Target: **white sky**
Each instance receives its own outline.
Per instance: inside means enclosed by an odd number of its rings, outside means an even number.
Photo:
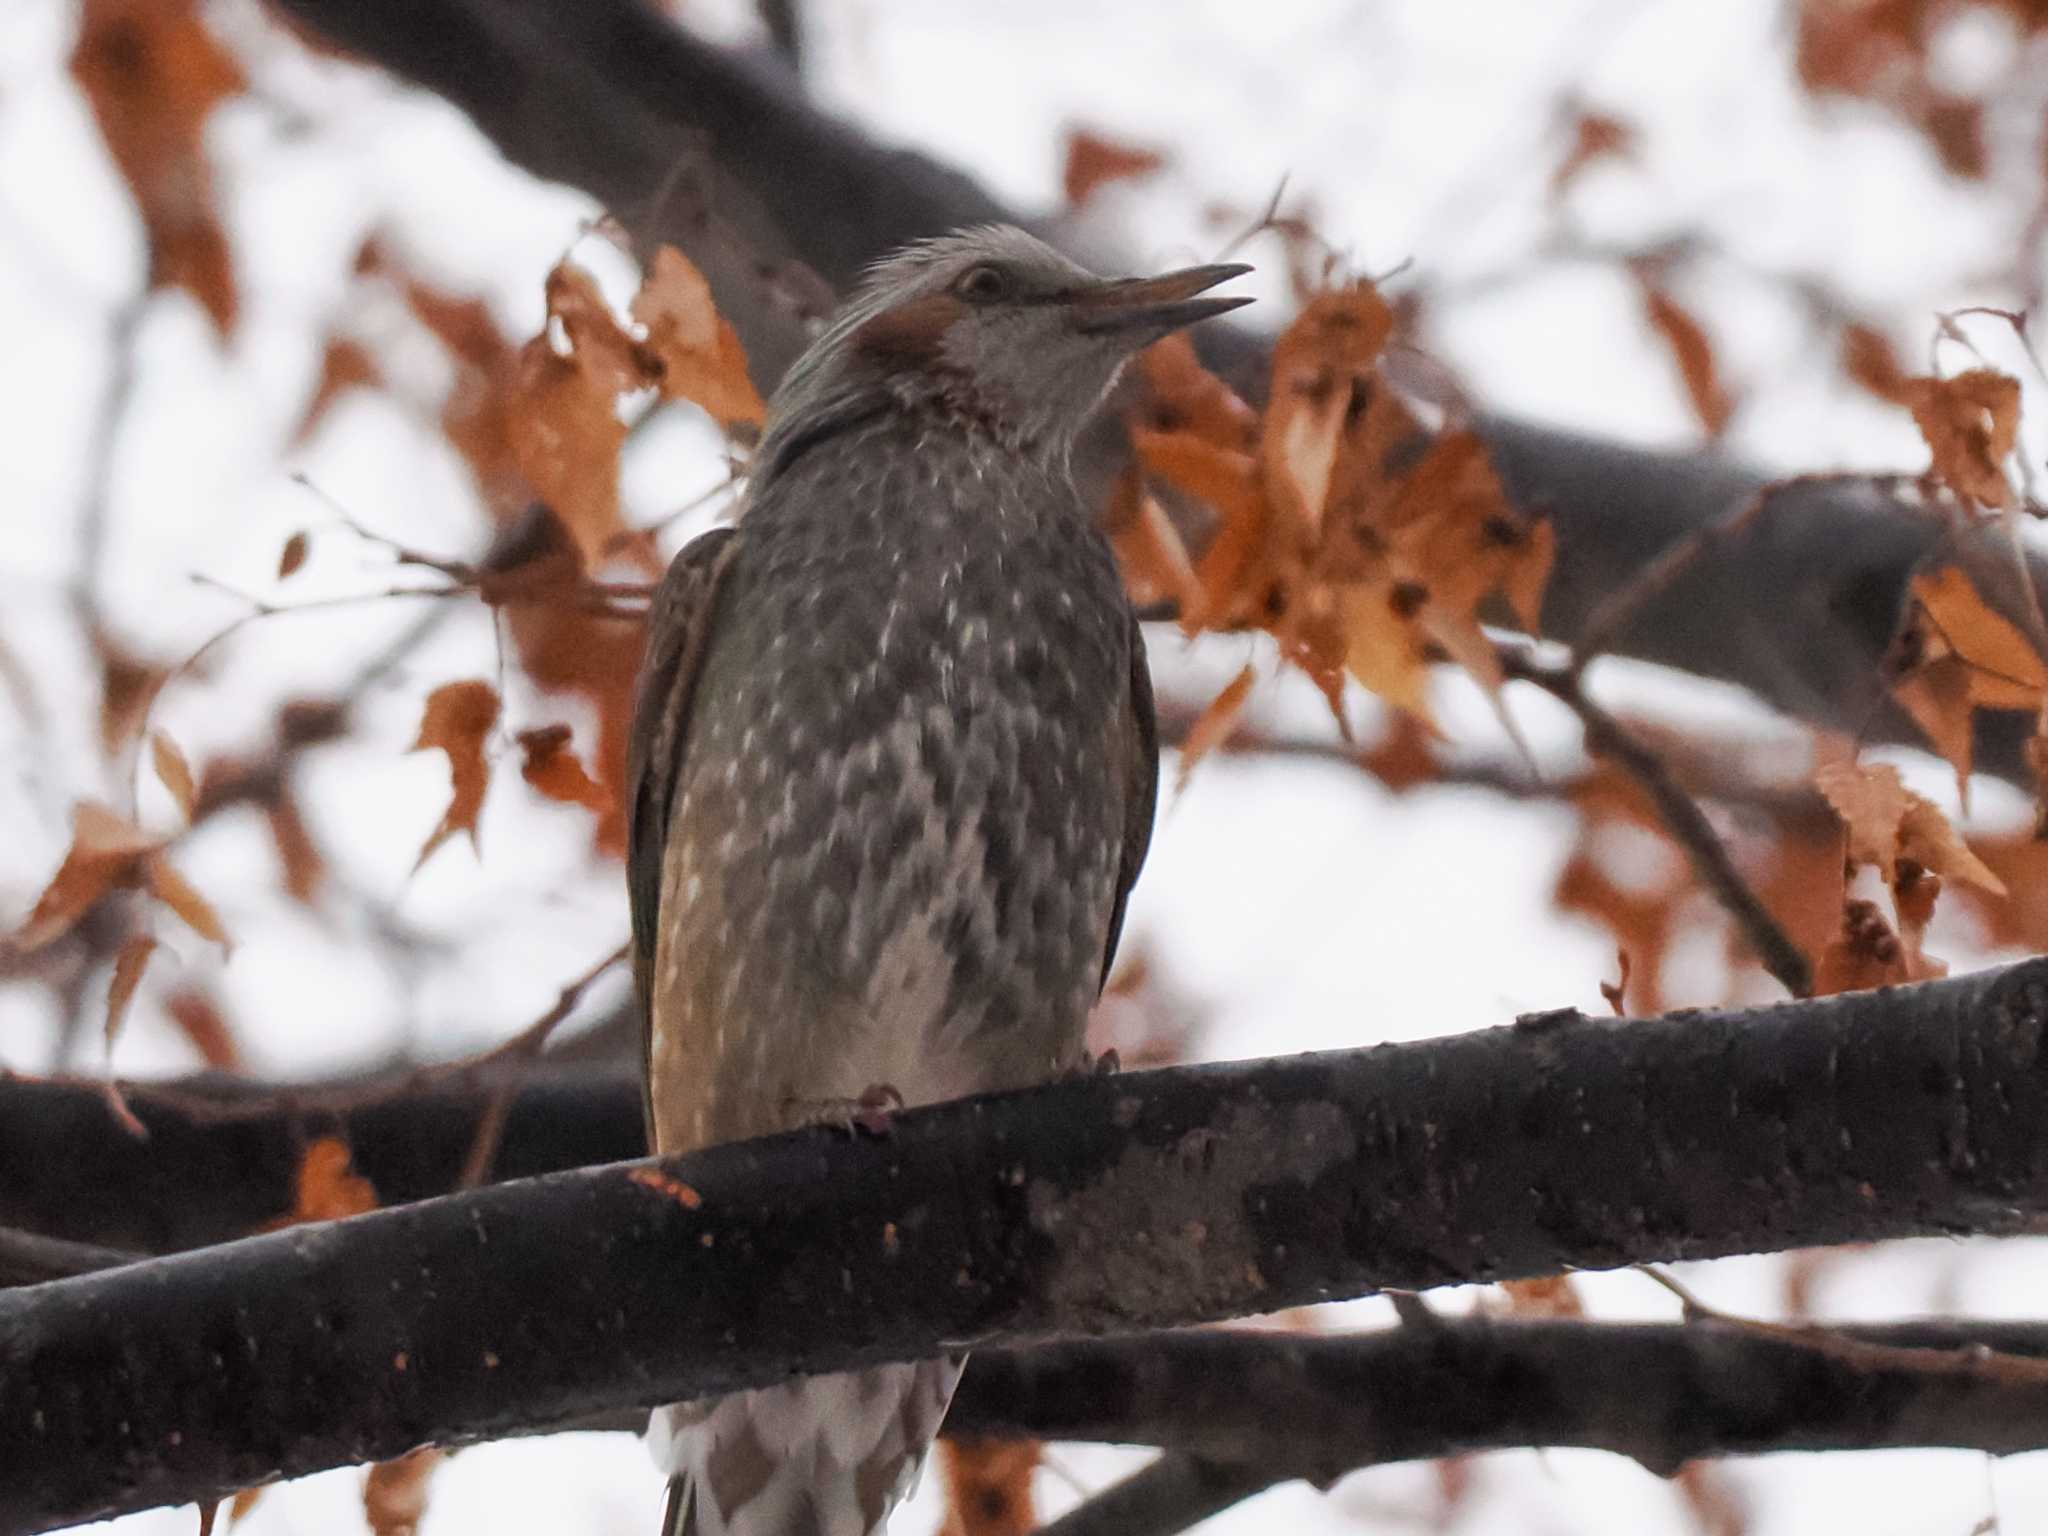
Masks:
[[[1971,277],[2006,242],[2011,208],[1937,180],[1922,146],[1860,108],[1816,113],[1791,88],[1781,6],[1770,0],[1508,5],[1489,0],[1104,7],[1084,0],[816,0],[807,7],[819,94],[885,134],[930,146],[1025,206],[1053,201],[1070,121],[1175,153],[1164,176],[1105,196],[1100,213],[1149,262],[1212,254],[1225,234],[1205,207],[1259,208],[1283,176],[1362,271],[1412,270],[1468,297],[1443,309],[1433,342],[1487,404],[1644,443],[1688,444],[1696,432],[1668,359],[1637,321],[1634,293],[1611,269],[1527,264],[1545,230],[1552,97],[1562,81],[1642,129],[1641,161],[1589,173],[1570,206],[1593,236],[1630,243],[1703,226],[1728,252],[1682,290],[1712,323],[1722,364],[1746,398],[1733,445],[1784,467],[1917,466],[1922,451],[1904,419],[1842,388],[1780,292],[1752,269],[1819,271],[1921,349],[1941,308],[1999,297]],[[452,110],[348,69],[302,61],[232,0],[218,13],[252,65],[258,97],[220,112],[211,130],[245,296],[243,326],[223,355],[196,308],[174,294],[148,306],[138,336],[141,387],[115,449],[104,594],[131,641],[165,657],[188,651],[237,611],[191,572],[292,600],[367,590],[383,581],[380,558],[334,525],[333,507],[409,543],[461,554],[483,536],[465,474],[432,425],[447,369],[394,308],[349,288],[348,261],[373,227],[446,288],[486,293],[515,334],[539,321],[541,278],[593,210],[506,169]],[[1394,799],[1342,769],[1216,761],[1166,807],[1129,930],[1213,1016],[1209,1056],[1275,1053],[1480,1028],[1532,1007],[1599,1006],[1613,941],[1546,905],[1572,836],[1566,814],[1449,789]],[[442,760],[406,754],[429,687],[495,669],[488,626],[458,618],[366,705],[364,731],[309,764],[304,798],[348,890],[316,916],[285,908],[269,894],[271,853],[257,822],[224,817],[181,856],[239,940],[226,963],[179,931],[163,935],[188,973],[215,978],[259,1071],[332,1071],[410,1043],[448,1053],[503,1036],[624,933],[616,870],[591,863],[582,815],[500,791],[485,810],[482,860],[453,845],[409,879],[413,854],[445,803]],[[24,911],[63,847],[70,800],[111,793],[90,739],[89,676],[63,608],[113,319],[141,281],[140,232],[60,62],[73,24],[62,0],[9,0],[0,43],[0,455],[0,634],[36,675],[50,718],[31,726],[0,702],[0,920]],[[2048,1459],[1928,1453],[1779,1459],[1730,1467],[1760,1536],[1821,1530],[1961,1536],[1995,1509],[2014,1533],[2048,1519]],[[466,1451],[438,1473],[425,1536],[484,1530],[568,1535],[652,1528],[659,1490],[639,1445],[584,1436]],[[171,692],[160,719],[195,760],[254,741],[280,698],[330,688],[411,612],[390,603],[263,622],[229,645],[210,679]],[[1519,1453],[1487,1458],[1451,1530],[1464,1535],[1686,1531],[1673,1490],[1612,1457]],[[1952,1305],[1992,1313],[2036,1313],[2048,1262],[2039,1245],[1922,1243],[1840,1265],[1820,1290],[1825,1312],[1878,1318]],[[1216,1532],[1420,1530],[1436,1499],[1427,1469],[1387,1468],[1321,1493],[1285,1487],[1216,1521]],[[305,449],[285,450],[330,327],[368,339],[412,403],[350,400]],[[649,434],[627,465],[630,513],[651,520],[718,478],[708,433],[681,421]],[[252,1536],[316,1536],[360,1530],[354,1470],[269,1492],[245,1526]],[[192,1055],[152,1007],[177,965],[152,976],[114,1058],[131,1075],[189,1069]],[[36,998],[0,992],[0,1066],[45,1069],[51,1020]],[[1689,1282],[1724,1307],[1776,1306],[1777,1260],[1695,1266]],[[1040,1489],[1048,1511],[1136,1463],[1127,1453],[1060,1447]],[[1753,719],[1740,700],[1621,671],[1605,681],[1694,719]],[[1249,646],[1162,640],[1162,676],[1221,683]],[[1669,1298],[1633,1276],[1586,1284],[1600,1313],[1669,1317]],[[437,946],[414,971],[364,960],[371,923],[396,923]],[[1477,697],[1446,682],[1442,710],[1460,744],[1500,745]],[[287,592],[270,593],[277,550],[300,527],[316,529],[313,560]],[[1313,693],[1288,681],[1261,690],[1259,710],[1315,729]],[[1518,700],[1523,726],[1546,754],[1571,750],[1556,714]],[[514,690],[506,728],[587,719]],[[1966,78],[1998,40],[1968,31],[1949,41],[1949,67]],[[134,1535],[190,1531],[187,1510],[122,1523]],[[899,1530],[925,1532],[937,1517],[931,1481]],[[745,9],[729,0],[696,11],[727,32]],[[1710,966],[1691,979],[1703,1002],[1724,979]],[[142,806],[162,822],[170,806],[150,784]]]

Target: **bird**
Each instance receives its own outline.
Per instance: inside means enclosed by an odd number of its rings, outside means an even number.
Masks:
[[[1144,642],[1113,556],[1069,472],[1073,445],[1132,355],[1167,334],[1250,301],[1208,291],[1251,268],[1217,263],[1143,278],[1102,279],[1017,227],[984,225],[914,244],[880,261],[794,364],[771,400],[734,523],[698,536],[674,558],[653,599],[628,757],[627,867],[650,1142],[663,1155],[808,1125],[866,1123],[867,1113],[1033,1084],[1085,1070],[1084,1022],[1106,978],[1154,820],[1158,748]],[[661,1536],[874,1536],[913,1485],[963,1365],[954,1357],[806,1378],[654,1411],[648,1440],[669,1481]]]

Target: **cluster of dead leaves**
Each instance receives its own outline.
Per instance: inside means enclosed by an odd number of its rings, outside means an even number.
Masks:
[[[1916,126],[1952,176],[1981,179],[1989,169],[1984,98],[1960,93],[1944,85],[1936,45],[1945,28],[1970,10],[1999,12],[2019,37],[2019,48],[2048,28],[2048,13],[2034,0],[1801,0],[1797,13],[1796,68],[1799,81],[1814,96],[1847,96],[1884,106]]]
[[[438,750],[446,756],[450,769],[451,799],[441,819],[423,845],[414,867],[421,865],[455,833],[467,834],[474,848],[478,842],[477,824],[490,779],[489,739],[500,718],[501,705],[497,690],[479,678],[441,684],[428,696],[413,751]],[[546,798],[583,807],[602,817],[615,813],[616,797],[593,777],[571,747],[572,729],[564,723],[528,729],[517,734],[523,780]]]
[[[1913,574],[1904,615],[1886,662],[1889,691],[1968,790],[1977,710],[2024,711],[2048,719],[2048,628],[2013,545],[2009,557],[1985,558],[1983,541],[1969,541],[1988,513],[2010,514],[2024,503],[2008,468],[2019,445],[2022,393],[2018,379],[1981,366],[1948,377],[1907,375],[1883,334],[1861,325],[1846,328],[1841,357],[1846,374],[1878,397],[1910,411],[1930,453],[1926,484],[1953,499],[1965,537],[1954,553]],[[2048,833],[2048,730],[2038,727],[2027,752],[2039,787],[2040,830]]]
[[[1889,340],[1871,326],[1856,324],[1844,328],[1840,363],[1849,377],[1879,398],[1910,411],[1930,451],[1930,476],[1952,493],[1965,509],[2005,509],[2018,501],[2006,465],[2018,442],[2022,391],[2015,377],[1982,366],[1947,377],[1908,375]]]
[[[231,254],[220,219],[201,134],[214,107],[244,89],[241,69],[205,26],[197,0],[84,0],[70,69],[94,115],[114,163],[134,196],[148,245],[150,288],[181,287],[198,301],[223,337],[233,328],[238,304]]]
[[[1866,868],[1877,874],[1890,898],[1895,929],[1878,903],[1851,895],[1845,878],[1840,925],[1822,951],[1814,982],[1817,993],[1827,994],[1944,976],[1948,966],[1925,952],[1924,937],[1945,880],[1970,885],[1993,896],[2004,896],[2005,888],[1994,872],[1973,852],[1937,807],[1904,785],[1897,769],[1887,764],[1859,762],[1848,744],[1824,739],[1816,753],[1814,782],[1841,820],[1845,836],[1845,876]]]
[[[1794,945],[1816,959],[1814,991],[1821,995],[1939,977],[1947,966],[1924,948],[1937,897],[1946,889],[1961,893],[1999,942],[2048,948],[2048,846],[2025,837],[1990,840],[1973,849],[1934,803],[1906,787],[1896,767],[1861,760],[1848,742],[1825,737],[1816,748],[1809,789],[1757,782],[1738,814],[1719,817],[1735,865]],[[1613,933],[1626,956],[1624,983],[1636,1012],[1657,1012],[1668,1006],[1667,971],[1679,941],[1708,910],[1706,898],[1640,787],[1604,763],[1563,789],[1580,818],[1577,840],[1552,895],[1559,908],[1591,917]],[[1735,925],[1723,926],[1729,961],[1749,961]]]
[[[1188,342],[1176,337],[1150,350],[1142,361],[1149,402],[1132,432],[1138,468],[1121,486],[1109,521],[1135,598],[1172,600],[1187,631],[1263,629],[1322,688],[1342,721],[1341,692],[1347,676],[1402,710],[1427,720],[1426,686],[1432,662],[1453,660],[1494,692],[1503,680],[1495,647],[1481,629],[1481,606],[1497,597],[1533,632],[1554,551],[1551,526],[1512,507],[1476,433],[1456,423],[1432,430],[1384,377],[1379,364],[1393,329],[1393,314],[1372,283],[1359,282],[1316,295],[1275,344],[1268,407],[1258,414],[1196,362]],[[1225,736],[1250,686],[1248,670],[1222,696],[1192,734],[1188,757]],[[1214,529],[1198,556],[1190,556],[1162,499],[1181,498],[1207,508]]]
[[[2039,650],[2014,623],[1986,601],[1977,583],[1958,565],[1942,565],[1916,573],[1910,583],[1907,612],[1888,661],[1891,692],[1965,786],[1972,767],[1975,714],[1979,709],[2024,710],[2039,716],[2048,701],[2048,669]],[[2048,742],[2038,733],[2029,747],[2038,778],[2048,766]]]
[[[651,543],[624,527],[619,506],[620,455],[628,434],[624,411],[637,400],[687,400],[741,438],[757,429],[765,413],[736,334],[715,309],[706,280],[677,250],[660,248],[623,317],[613,311],[589,272],[565,257],[546,282],[547,319],[539,332],[517,345],[504,335],[482,302],[450,295],[408,274],[392,253],[373,239],[357,259],[363,280],[396,287],[415,319],[444,346],[455,379],[441,408],[441,431],[466,462],[501,532],[489,559],[473,569],[438,561],[438,568],[472,581],[482,600],[501,610],[521,670],[543,691],[581,697],[596,714],[596,743],[588,766],[571,748],[569,726],[549,724],[519,733],[523,777],[542,795],[592,811],[599,850],[616,855],[623,850],[622,798],[632,699],[642,640],[639,617],[594,598],[593,582],[612,569],[642,581],[657,573]],[[454,785],[449,808],[420,851],[421,863],[457,832],[473,838],[489,777],[486,743],[500,718],[497,691],[472,680],[443,685],[427,701],[415,747],[446,752]],[[329,339],[320,385],[301,432],[347,388],[377,381],[376,363],[348,336]],[[288,575],[304,556],[288,544],[279,572]]]
[[[588,273],[564,259],[548,274],[546,292],[549,325],[520,349],[511,379],[509,423],[513,460],[525,483],[566,525],[587,568],[601,563],[622,533],[618,504],[619,453],[627,431],[619,410],[621,397],[645,391],[696,404],[726,429],[759,427],[764,413],[737,336],[715,309],[708,283],[691,263],[672,247],[661,247],[630,307],[638,335],[619,322]]]
[[[168,851],[175,837],[146,831],[133,820],[96,801],[83,801],[74,807],[72,838],[64,856],[21,926],[9,937],[10,948],[25,955],[43,949],[73,931],[101,902],[118,892],[143,891],[155,905],[177,916],[195,935],[228,951],[231,942],[215,908],[171,861]],[[149,962],[160,946],[154,934],[137,930],[120,943],[111,970],[103,1033],[111,1049]],[[183,754],[167,736],[156,732],[150,741],[159,778],[189,823],[197,790]],[[234,1058],[232,1044],[223,1031],[187,1030],[212,1066],[224,1064],[213,1057]]]

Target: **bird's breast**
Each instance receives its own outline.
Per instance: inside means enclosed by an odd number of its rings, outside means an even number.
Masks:
[[[700,681],[672,825],[670,863],[679,888],[699,893],[675,917],[706,1044],[727,1073],[784,1082],[792,1097],[846,1095],[885,1081],[912,1101],[1040,1080],[1074,1060],[1102,964],[1120,854],[1129,666],[1128,614],[1110,555],[1094,530],[923,518],[799,538],[770,523],[742,549]],[[769,1018],[803,1021],[776,1034],[760,1026]]]

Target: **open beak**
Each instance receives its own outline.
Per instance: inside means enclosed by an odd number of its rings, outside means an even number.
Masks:
[[[1190,324],[1231,311],[1253,301],[1247,297],[1196,297],[1217,285],[1253,270],[1240,262],[1192,267],[1153,277],[1104,281],[1075,292],[1070,299],[1077,329],[1087,335],[1126,335],[1134,345],[1143,345]]]

